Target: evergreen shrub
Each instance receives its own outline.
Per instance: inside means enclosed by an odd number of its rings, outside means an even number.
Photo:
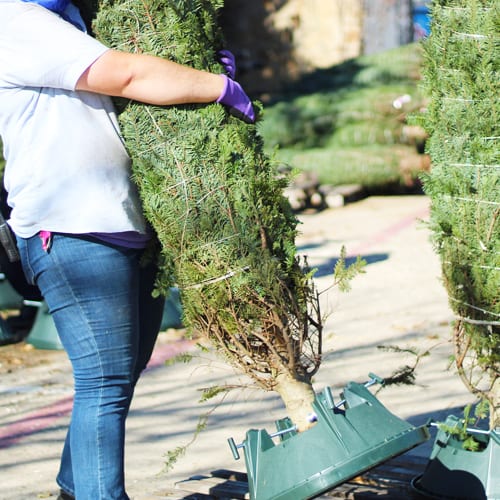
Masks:
[[[422,116],[423,124],[429,134],[428,149],[432,162],[431,173],[424,180],[424,189],[431,199],[431,225],[435,247],[441,259],[443,281],[447,290],[451,307],[456,316],[453,334],[456,366],[461,377],[470,391],[490,404],[490,421],[492,427],[500,427],[500,157],[499,101],[500,57],[500,4],[495,0],[435,0],[432,6],[431,34],[424,44],[425,58],[423,71],[425,90],[429,98],[428,110]]]

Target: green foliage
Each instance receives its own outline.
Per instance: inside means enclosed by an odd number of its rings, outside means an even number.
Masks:
[[[485,447],[485,443],[482,439],[477,439],[476,435],[472,432],[479,422],[484,419],[487,418],[489,410],[489,404],[487,400],[482,400],[474,407],[471,405],[467,405],[464,409],[463,414],[463,418],[457,421],[455,425],[448,425],[445,423],[441,423],[437,426],[442,430],[451,435],[455,436],[458,440],[462,442],[462,447],[469,451],[479,451]]]
[[[334,268],[334,282],[341,292],[348,292],[351,288],[351,282],[353,278],[359,274],[364,273],[364,268],[366,265],[366,261],[359,256],[357,256],[354,262],[347,266],[346,263],[346,250],[344,246],[342,246],[339,259],[337,261]]]
[[[187,450],[187,446],[178,446],[172,450],[168,450],[165,455],[164,471],[168,472],[174,467],[178,460],[184,456]]]
[[[406,364],[398,368],[389,376],[384,378],[384,387],[395,385],[397,386],[402,385],[415,385],[416,381],[416,371],[421,359],[430,355],[430,350],[421,351],[411,347],[403,348],[393,345],[383,345],[381,346],[377,346],[378,349],[397,354],[399,358],[403,355],[409,355],[413,356],[414,360],[413,364],[411,365]]]
[[[403,131],[406,113],[421,108],[423,100],[419,87],[421,58],[421,48],[417,43],[381,53],[352,59],[328,69],[316,71],[290,87],[283,95],[279,95],[265,110],[265,119],[260,125],[260,131],[265,140],[266,148],[278,147],[277,159],[301,170],[314,170],[321,182],[327,184],[360,183],[369,188],[402,183],[399,164],[402,157],[415,153],[414,145],[410,144]],[[396,109],[392,104],[395,99],[405,94],[411,96],[411,102],[404,105],[403,109]]]
[[[428,151],[432,160],[432,173],[424,178],[425,190],[432,200],[431,225],[435,247],[441,258],[443,278],[457,321],[455,332],[456,360],[460,374],[471,391],[483,395],[498,410],[498,383],[500,360],[500,199],[499,96],[500,55],[498,41],[500,22],[500,4],[492,0],[452,0],[433,3],[431,35],[424,44],[425,62],[423,70],[425,92],[429,98],[428,110],[420,119],[429,134]],[[468,365],[477,368],[491,379],[487,389],[475,387],[473,373],[467,373]],[[465,356],[474,356],[475,362],[464,363]],[[498,426],[498,416],[492,415]]]
[[[202,390],[202,395],[200,398],[199,403],[203,403],[216,397],[217,396],[222,394],[222,397],[198,418],[198,422],[191,438],[186,444],[178,446],[172,450],[168,450],[165,455],[165,459],[164,467],[165,471],[169,471],[174,467],[178,460],[184,456],[189,448],[196,440],[201,432],[202,432],[207,428],[210,415],[223,403],[224,399],[228,392],[238,386],[222,385],[224,386],[214,386],[206,388]]]
[[[224,393],[230,390],[230,388],[226,386],[214,386],[207,388],[203,389],[202,395],[200,398],[200,402],[204,402],[209,400],[222,393]]]
[[[192,437],[189,442],[184,445],[178,446],[172,450],[168,450],[165,455],[164,469],[166,473],[173,468],[179,459],[183,457],[186,453],[188,449],[196,440],[199,434],[205,430],[207,426],[208,422],[208,417],[211,412],[211,410],[199,417],[197,425]]]
[[[193,355],[189,353],[182,353],[180,354],[175,356],[165,361],[165,365],[169,366],[175,364],[179,362],[185,363],[189,363],[193,359]]]
[[[372,144],[363,144],[359,146],[336,148],[332,147],[312,148],[297,150],[287,148],[278,151],[277,156],[284,164],[293,166],[297,171],[311,171],[318,176],[319,181],[323,184],[339,185],[344,184],[360,184],[367,189],[375,191],[391,184],[397,185],[402,183],[399,163],[402,157],[412,152],[411,148],[407,146]]]
[[[207,336],[221,353],[252,376],[264,388],[273,388],[272,373],[286,371],[301,379],[308,380],[319,366],[321,322],[318,318],[317,296],[308,270],[303,269],[296,254],[295,240],[297,221],[283,193],[287,180],[277,175],[276,165],[264,151],[263,141],[255,126],[250,126],[229,115],[224,107],[217,104],[162,107],[146,106],[136,102],[121,102],[120,124],[133,164],[133,175],[140,191],[146,216],[156,232],[160,244],[163,272],[157,286],[165,292],[175,282],[181,291],[185,324],[193,331]],[[111,46],[129,51],[150,53],[201,69],[222,72],[215,53],[223,47],[223,39],[217,25],[217,14],[223,2],[214,0],[175,0],[121,1],[103,0],[94,24],[96,36]]]

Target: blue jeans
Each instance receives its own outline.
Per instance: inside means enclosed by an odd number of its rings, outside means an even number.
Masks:
[[[151,298],[157,269],[152,265],[144,266],[140,261],[143,251],[112,246],[82,237],[54,234],[52,244],[48,251],[43,250],[38,235],[27,239],[17,238],[25,274],[30,282],[38,285],[51,312],[62,343],[72,363],[75,393],[71,420],[62,455],[57,481],[60,487],[80,500],[128,500],[124,484],[124,456],[125,422],[137,380],[150,358],[160,326],[164,300]]]

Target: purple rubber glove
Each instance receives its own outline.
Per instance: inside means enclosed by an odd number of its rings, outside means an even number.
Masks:
[[[255,123],[255,112],[249,98],[243,90],[240,84],[229,78],[225,75],[219,75],[226,81],[220,97],[215,101],[228,107],[231,114],[247,123]]]
[[[234,80],[236,73],[236,64],[235,57],[231,51],[227,50],[222,50],[218,52],[218,58],[219,62],[223,65],[227,74],[230,78]]]

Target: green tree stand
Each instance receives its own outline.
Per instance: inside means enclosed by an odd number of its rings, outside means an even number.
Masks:
[[[54,350],[62,350],[63,347],[58,335],[53,319],[49,312],[47,304],[43,301],[41,302],[30,302],[30,305],[36,305],[38,309],[34,323],[26,341],[28,343],[39,349]]]
[[[371,380],[365,384],[351,382],[344,388],[341,401],[335,403],[329,387],[316,396],[313,406],[317,424],[305,432],[298,433],[288,418],[276,422],[278,431],[273,435],[264,430],[249,430],[243,443],[236,445],[233,439],[228,440],[235,459],[239,458],[238,448],[243,448],[248,476],[250,499],[255,500],[295,500],[312,498],[341,484],[365,471],[426,441],[429,437],[427,426],[415,427],[389,412],[367,388],[380,379],[370,373]]]
[[[440,428],[436,436],[430,459],[423,474],[413,480],[411,485],[414,498],[423,499],[483,500],[500,498],[500,433],[493,431],[476,435],[476,439],[483,442],[482,450],[474,451],[464,449],[462,441]],[[457,425],[460,419],[451,414],[446,421],[446,427],[453,427]]]
[[[13,309],[18,309],[22,307],[23,301],[23,297],[18,294],[7,279],[5,275],[0,271],[0,310]]]

